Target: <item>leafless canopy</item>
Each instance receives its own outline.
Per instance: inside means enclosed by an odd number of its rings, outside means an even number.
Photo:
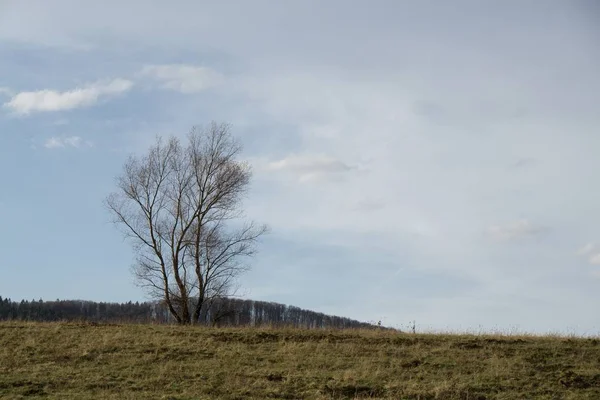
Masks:
[[[106,204],[116,223],[133,242],[137,257],[133,269],[136,279],[153,297],[163,300],[178,323],[185,324],[201,321],[203,307],[219,297],[230,295],[235,289],[236,278],[249,267],[244,261],[255,253],[258,238],[267,231],[267,227],[240,221],[242,214],[240,204],[250,182],[251,170],[249,164],[236,160],[241,148],[231,135],[229,125],[212,123],[209,127],[191,129],[185,148],[177,138],[172,137],[166,142],[159,138],[144,157],[130,157],[117,181],[117,190],[107,197]]]

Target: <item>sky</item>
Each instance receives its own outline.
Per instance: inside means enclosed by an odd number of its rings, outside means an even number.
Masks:
[[[0,0],[0,296],[16,299],[85,299],[99,301],[145,300],[145,293],[135,285],[129,269],[135,254],[114,226],[102,200],[115,188],[115,178],[129,154],[143,154],[158,135],[184,137],[192,126],[227,121],[244,146],[243,158],[252,163],[254,175],[245,205],[246,217],[269,225],[272,232],[262,240],[252,271],[241,277],[241,295],[251,299],[273,301],[404,329],[414,321],[418,330],[600,334],[600,188],[597,183],[600,166],[600,4],[593,0],[422,1],[382,0],[201,1],[197,0],[154,1]]]

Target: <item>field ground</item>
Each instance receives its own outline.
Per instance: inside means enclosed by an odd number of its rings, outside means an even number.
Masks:
[[[0,399],[38,398],[53,399],[283,399],[375,398],[396,399],[600,399],[600,339],[512,336],[423,335],[380,331],[344,331],[243,328],[220,329],[150,325],[93,325],[89,324],[0,322]]]

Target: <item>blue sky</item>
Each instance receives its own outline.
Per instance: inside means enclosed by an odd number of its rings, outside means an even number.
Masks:
[[[159,134],[184,136],[192,125],[225,120],[245,145],[244,157],[254,165],[254,180],[246,204],[247,216],[272,227],[241,286],[249,298],[279,302],[399,327],[415,320],[419,329],[555,331],[585,334],[600,333],[600,191],[596,184],[600,167],[600,46],[600,8],[595,1],[341,1],[196,1],[150,2],[138,0],[93,2],[0,0],[0,295],[13,298],[76,298],[107,301],[143,300],[145,295],[133,284],[129,269],[134,254],[110,221],[101,201],[114,187],[114,180],[128,154],[141,154]]]

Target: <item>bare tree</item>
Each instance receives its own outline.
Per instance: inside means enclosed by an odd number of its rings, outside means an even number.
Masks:
[[[267,226],[239,222],[242,216],[241,201],[250,183],[251,171],[249,164],[237,160],[241,147],[231,134],[229,124],[213,124],[204,128],[193,128],[184,147],[177,138],[172,137],[165,142],[159,138],[144,157],[130,157],[117,181],[117,190],[107,197],[106,204],[116,223],[133,243],[137,256],[133,269],[137,281],[153,297],[164,301],[176,321],[181,324],[196,323],[202,319],[202,311],[216,299],[235,293],[236,278],[248,269],[247,258],[255,254],[257,241],[267,230]]]

